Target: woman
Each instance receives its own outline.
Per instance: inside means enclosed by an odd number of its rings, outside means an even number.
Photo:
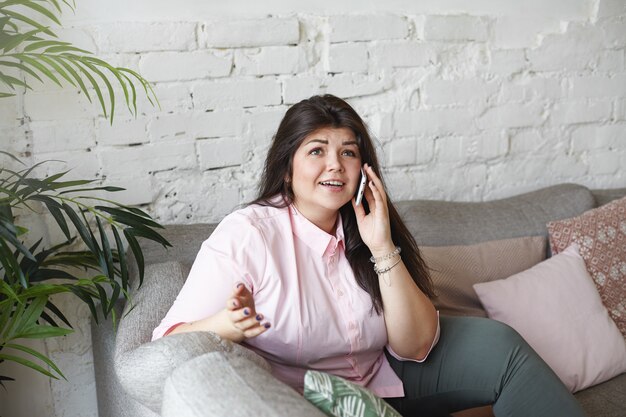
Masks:
[[[275,376],[301,392],[306,369],[315,369],[337,375],[366,387],[386,399],[404,415],[444,415],[459,410],[493,403],[496,416],[584,416],[578,405],[560,381],[515,332],[503,325],[487,319],[441,318],[430,301],[433,291],[429,275],[416,244],[387,197],[372,141],[360,116],[344,101],[331,95],[313,97],[291,107],[281,122],[267,157],[257,200],[226,217],[201,248],[187,280],[176,301],[152,337],[192,331],[212,331],[226,339],[246,345],[268,360]],[[356,205],[355,197],[362,169],[368,179],[363,204]]]

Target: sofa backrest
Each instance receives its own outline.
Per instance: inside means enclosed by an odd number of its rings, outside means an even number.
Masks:
[[[583,186],[574,184],[561,184],[508,198],[484,202],[450,202],[425,200],[403,201],[396,204],[399,213],[419,245],[432,246],[464,245],[523,236],[547,236],[546,222],[572,217],[595,207],[595,199],[590,190]]]

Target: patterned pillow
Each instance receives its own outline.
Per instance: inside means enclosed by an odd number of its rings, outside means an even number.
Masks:
[[[556,254],[564,250],[572,243],[577,243],[580,249],[580,254],[584,260],[587,269],[594,281],[603,303],[624,337],[626,337],[626,196],[600,207],[586,212],[577,217],[548,223],[549,239],[552,252]]]
[[[327,415],[338,417],[402,417],[399,413],[383,400],[365,388],[336,376],[316,371],[308,370],[305,375],[304,386],[304,397]]]

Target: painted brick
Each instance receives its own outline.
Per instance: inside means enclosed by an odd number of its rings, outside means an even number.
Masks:
[[[489,109],[475,121],[480,129],[497,128],[510,128],[515,127],[538,126],[542,124],[544,120],[542,114],[543,110],[541,105],[537,104],[522,104],[510,103]]]
[[[599,2],[598,17],[603,18],[617,16],[622,15],[626,15],[626,3],[622,0],[603,0]]]
[[[108,145],[106,146],[136,144],[148,142],[147,128],[148,118],[144,116],[140,116],[136,118],[117,118],[112,126],[108,120],[103,118],[99,118],[96,123],[97,124],[96,133],[96,140],[99,145]]]
[[[544,37],[541,46],[535,49],[531,49],[527,51],[527,56],[531,64],[531,68],[537,71],[550,71],[577,70],[590,68],[596,66],[597,52],[604,49],[602,36],[598,31],[588,26],[571,24],[567,32],[562,34],[550,35]]]
[[[19,108],[19,102],[17,97],[10,97],[6,98],[0,99],[0,127],[16,127],[20,125],[21,112]]]
[[[535,47],[539,45],[539,36],[550,33],[556,33],[560,32],[560,24],[559,19],[548,17],[540,17],[536,16],[532,17],[508,16],[502,16],[497,18],[494,24],[494,32],[493,43],[497,48],[508,49]]]
[[[472,112],[465,109],[445,109],[441,110],[400,111],[394,114],[394,128],[397,136],[407,136],[425,133],[451,134],[456,133],[462,134],[474,130],[474,122],[475,116]]]
[[[235,66],[237,73],[244,75],[261,75],[284,74],[295,74],[306,68],[304,52],[301,47],[293,46],[279,46],[277,47],[267,47],[252,49],[241,49],[235,51]]]
[[[342,43],[340,44],[333,44],[330,46],[328,63],[327,67],[327,71],[334,73],[345,72],[364,72],[367,70],[368,62],[368,55],[366,43]]]
[[[413,165],[423,165],[432,161],[435,151],[435,143],[432,137],[416,137],[412,138],[403,138],[395,139],[384,145],[386,165],[390,167]]]
[[[95,146],[95,129],[93,119],[75,119],[71,120],[47,121],[34,121],[29,124],[32,136],[33,144],[33,152],[40,153],[45,153],[61,151],[87,150]]]
[[[73,46],[93,52],[97,51],[97,46],[93,35],[89,29],[93,29],[87,26],[88,27],[75,27],[55,28],[54,31],[57,35],[59,39],[61,39],[65,42],[70,42]]]
[[[79,179],[92,180],[97,179],[101,176],[100,167],[96,153],[88,151],[64,151],[62,152],[38,153],[33,155],[33,163],[36,164],[45,161],[50,161],[43,164],[36,168],[33,172],[40,177],[53,175],[63,171],[70,170],[68,174],[62,178],[66,180],[74,180]]]
[[[222,19],[218,21],[210,22],[202,26],[202,41],[203,45],[213,48],[268,46],[273,45],[290,45],[297,44],[299,40],[299,21],[295,18],[266,18],[264,19],[252,19],[230,20]]]
[[[148,128],[149,134],[152,141],[173,140],[178,140],[181,138],[193,139],[198,138],[206,138],[238,135],[242,131],[243,113],[241,110],[224,110],[226,111],[204,112],[200,112],[181,114],[174,114],[162,115],[150,121]]]
[[[515,155],[531,153],[543,153],[547,140],[539,130],[525,130],[514,134],[511,138],[511,154]]]
[[[0,147],[3,151],[8,152],[21,159],[24,163],[29,164],[32,154],[32,144],[28,137],[25,126],[20,126],[16,127],[0,127]],[[4,167],[8,169],[18,169],[23,168],[23,166],[7,156],[0,154],[0,167]]]
[[[605,44],[608,48],[622,48],[626,47],[626,20],[622,18],[621,19],[613,18],[608,21],[602,22],[601,30],[604,36],[604,40]]]
[[[462,104],[466,104],[474,102],[486,102],[487,98],[497,92],[499,85],[495,82],[484,82],[483,80],[475,78],[471,79],[443,80],[438,78],[432,78],[425,81],[422,88],[424,104],[429,105]]]
[[[104,185],[110,185],[125,188],[125,190],[110,194],[110,197],[119,203],[132,206],[153,203],[155,197],[153,192],[152,185],[151,176],[146,173],[139,174],[141,175],[136,174],[131,177],[125,176],[117,176],[114,174],[108,176],[104,182]]]
[[[64,92],[32,93],[28,93],[24,95],[24,114],[32,120],[48,121],[55,120],[81,119],[95,116],[100,113],[99,104],[96,104],[97,98],[93,97],[94,103],[90,103],[84,95],[77,91],[62,91]]]
[[[408,67],[414,67],[427,66],[437,62],[437,55],[432,46],[424,43],[412,42],[402,42],[398,43],[378,43],[371,46],[369,51],[370,59],[375,68]]]
[[[158,105],[153,105],[149,103],[145,94],[138,93],[137,102],[137,107],[140,114],[170,113],[177,112],[184,112],[193,108],[192,99],[191,88],[190,84],[184,83],[160,83],[153,86],[154,91],[158,99]]]
[[[231,71],[233,58],[231,54],[227,53],[217,53],[210,51],[193,51],[191,52],[162,52],[146,54],[142,57],[139,65],[143,76],[153,82],[189,80],[208,78],[223,77],[228,76]],[[163,65],[164,62],[171,62],[176,65]]]
[[[501,130],[489,131],[483,134],[474,136],[464,136],[460,138],[460,148],[461,154],[455,159],[466,161],[478,161],[491,160],[505,155],[508,151],[508,137],[504,136]]]
[[[486,71],[489,73],[495,74],[503,76],[508,76],[521,71],[526,67],[526,60],[524,50],[518,49],[520,50],[491,50],[491,61]]]
[[[553,108],[549,113],[549,119],[553,125],[568,124],[572,124],[601,121],[611,118],[612,107],[610,102],[604,101],[589,102],[587,101],[563,101],[555,104]]]
[[[489,20],[481,17],[463,16],[427,16],[425,21],[424,32],[424,39],[429,40],[460,41],[486,41],[488,38],[488,30]]]
[[[396,139],[389,143],[387,147],[387,164],[390,166],[398,166],[415,165],[417,158],[417,142],[416,138],[403,138],[401,139]]]
[[[613,151],[606,151],[604,152],[597,152],[591,153],[588,157],[589,169],[596,175],[606,175],[619,173],[617,172],[624,169],[620,162],[621,158],[620,154]]]
[[[277,130],[280,123],[286,112],[287,107],[274,110],[265,110],[258,112],[250,112],[245,115],[246,133],[247,136],[252,138],[253,142],[258,145],[268,145],[271,141]]]
[[[209,139],[197,141],[197,151],[199,155],[200,167],[204,169],[212,169],[243,164],[243,141],[239,138],[220,138],[218,139]]]
[[[614,118],[617,120],[626,120],[626,98],[616,100],[614,106]]]
[[[618,50],[607,50],[603,51],[598,54],[598,59],[596,69],[600,71],[611,72],[621,72],[626,68],[625,64],[624,49]]]
[[[196,164],[196,157],[194,143],[190,141],[176,141],[176,143],[167,142],[156,144],[151,144],[122,148],[105,149],[100,152],[104,175],[108,177],[125,175],[132,176],[140,174],[173,169],[181,169],[194,167]]]
[[[568,92],[567,96],[573,98],[615,97],[622,97],[626,96],[626,71],[609,78],[605,76],[592,76],[571,78],[569,81],[571,86]]]
[[[196,47],[196,24],[189,22],[123,22],[125,23],[102,24],[94,27],[94,37],[98,46],[98,53],[138,52],[157,51],[188,50]]]
[[[283,100],[285,104],[294,104],[313,95],[321,93],[322,89],[322,81],[319,77],[311,76],[299,76],[286,79],[283,83]]]
[[[353,75],[344,74],[340,74],[329,78],[326,82],[327,87],[324,92],[344,98],[350,98],[377,94],[383,92],[387,87],[389,82],[377,76],[373,76],[357,74]]]
[[[256,80],[230,80],[226,82],[200,83],[193,87],[193,101],[195,109],[206,110],[220,108],[245,107],[272,105],[281,104],[281,84],[273,79],[260,79]]]
[[[407,21],[404,17],[391,15],[336,15],[329,18],[330,33],[329,38],[331,42],[364,41],[396,39],[406,38],[409,33],[409,26]]]
[[[619,149],[621,144],[624,140],[624,133],[626,130],[626,124],[612,124],[614,125],[591,126],[582,126],[577,128],[572,134],[572,141],[571,146],[573,151],[576,152],[601,149],[605,150],[610,149]]]

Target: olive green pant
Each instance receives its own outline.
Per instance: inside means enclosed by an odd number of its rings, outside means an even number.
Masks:
[[[391,366],[404,383],[405,398],[391,398],[385,399],[404,416],[448,416],[454,411],[492,404],[495,417],[584,417],[585,413],[576,400],[555,374],[517,332],[508,326],[494,320],[470,317],[440,317],[441,328],[440,339],[424,363],[400,361],[387,354]]]

